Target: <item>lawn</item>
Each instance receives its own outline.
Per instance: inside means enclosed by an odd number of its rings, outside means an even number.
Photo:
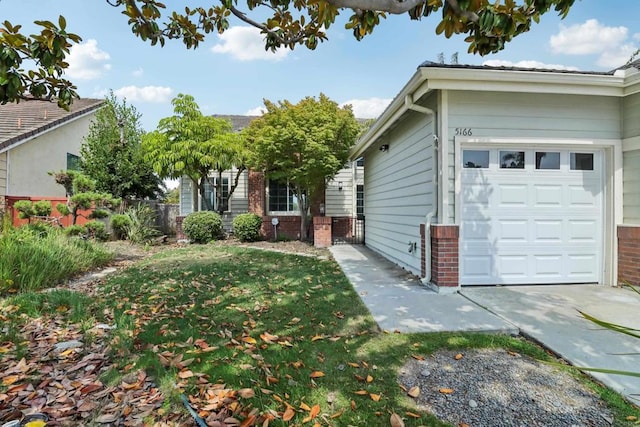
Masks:
[[[393,413],[403,419],[406,426],[441,425],[435,418],[418,410],[397,381],[399,368],[410,358],[424,358],[436,350],[499,347],[545,360],[550,358],[543,350],[520,338],[479,334],[400,334],[380,330],[334,261],[245,248],[205,245],[162,251],[100,284],[93,299],[67,291],[13,297],[0,302],[0,317],[7,325],[0,340],[0,370],[13,365],[11,379],[0,384],[0,402],[14,396],[10,389],[33,383],[32,392],[59,384],[77,406],[57,414],[69,420],[85,419],[105,423],[128,419],[125,425],[180,425],[189,419],[180,397],[185,396],[192,408],[211,425],[280,425],[363,426],[388,425]],[[90,381],[62,375],[44,381],[36,358],[54,359],[58,371],[94,373]],[[38,340],[38,347],[23,334],[27,331],[33,336],[45,323],[58,325],[61,331]],[[63,350],[56,358],[51,350],[54,341],[80,340],[84,346]],[[614,398],[622,415],[638,413]],[[84,409],[77,407],[88,402]]]

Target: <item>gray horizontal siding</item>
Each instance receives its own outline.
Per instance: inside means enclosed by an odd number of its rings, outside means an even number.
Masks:
[[[640,224],[640,150],[629,151],[624,153],[623,162],[623,223],[628,224]]]
[[[365,155],[365,187],[366,245],[415,274],[420,274],[420,224],[424,222],[426,214],[432,210],[434,202],[433,170],[434,166],[433,133],[433,117],[419,113],[409,112],[404,121],[376,144]],[[409,242],[416,242],[418,249],[415,253],[408,253]],[[380,152],[379,145],[389,143],[388,152]]]
[[[640,136],[640,93],[639,93],[625,97],[623,103],[623,137],[628,138]]]

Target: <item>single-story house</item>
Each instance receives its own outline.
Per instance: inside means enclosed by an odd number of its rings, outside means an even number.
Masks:
[[[83,139],[88,133],[90,124],[96,112],[105,101],[97,99],[79,99],[74,101],[69,111],[59,108],[55,102],[32,100],[0,105],[0,212],[10,207],[15,200],[24,199],[64,199],[66,195],[63,187],[56,183],[49,172],[77,168]]]
[[[237,169],[223,172],[222,180],[223,202],[227,208],[223,217],[225,228],[230,231],[232,221],[238,214],[250,212],[260,215],[263,219],[262,233],[268,240],[277,236],[292,239],[300,239],[300,217],[296,198],[286,183],[270,181],[260,172],[246,169],[241,173],[238,184],[231,197],[227,199],[230,187],[234,181]],[[362,224],[364,184],[364,164],[362,158],[349,163],[327,184],[323,200],[317,205],[312,207],[312,213],[314,217],[324,216],[326,221],[331,221],[332,241],[336,242],[341,240],[360,241],[364,238]],[[193,191],[197,191],[188,177],[181,177],[180,182],[180,210],[179,223],[190,213],[201,209],[204,205],[202,198],[193,198]],[[255,117],[238,115],[214,115],[232,122],[233,131],[239,131],[248,125]],[[204,197],[208,199],[217,211],[215,185],[206,184]],[[181,226],[178,226],[178,238],[185,238],[181,233]],[[277,218],[277,226],[271,222]],[[197,199],[198,207],[194,206]]]
[[[423,63],[375,123],[352,149],[351,159],[365,157],[364,185],[366,246],[420,277],[424,283],[443,293],[459,290],[459,286],[585,283],[616,285],[621,282],[639,284],[640,278],[640,65],[639,61],[610,72],[588,72]]]

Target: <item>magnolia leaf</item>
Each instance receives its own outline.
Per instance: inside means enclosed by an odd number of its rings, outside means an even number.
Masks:
[[[306,403],[302,402],[300,405],[300,409],[304,410],[308,412],[311,411],[311,407],[309,407]]]
[[[404,427],[405,425],[402,419],[398,414],[394,413],[393,413],[390,418],[390,423],[391,427]]]
[[[360,365],[358,363],[348,362],[348,365],[355,368],[360,368]]]
[[[366,380],[367,383],[369,383],[373,382],[374,378],[371,375],[367,375]]]
[[[310,375],[311,378],[318,378],[323,377],[326,375],[321,371],[313,371]]]
[[[320,412],[320,406],[321,405],[317,404],[312,407],[310,412],[310,416],[312,419],[317,417],[317,416]]]
[[[371,393],[370,396],[370,397],[373,401],[377,401],[376,402],[380,400],[381,396],[382,395],[376,394]]]
[[[414,386],[409,390],[407,394],[412,397],[415,398],[419,396],[420,394],[420,389],[418,386]]]
[[[358,395],[366,395],[369,393],[365,390],[360,390],[353,392]]]
[[[190,378],[194,376],[193,372],[190,370],[186,369],[179,372],[178,373],[178,377],[182,379],[185,379]]]
[[[282,417],[283,421],[287,422],[291,420],[295,415],[295,412],[293,408],[289,407],[287,407]]]
[[[245,388],[238,391],[238,395],[243,398],[247,399],[252,398],[255,396],[255,392],[253,389],[247,388]]]

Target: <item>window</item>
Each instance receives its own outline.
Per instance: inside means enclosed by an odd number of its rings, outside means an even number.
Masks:
[[[536,169],[555,170],[560,170],[560,152],[535,152],[536,165]]]
[[[463,168],[489,168],[489,150],[463,150]]]
[[[69,153],[67,153],[66,158],[66,169],[68,170],[79,171],[80,169],[80,157],[76,155]]]
[[[361,157],[356,160],[356,166],[359,167],[364,167],[364,157]]]
[[[570,170],[577,170],[590,171],[594,170],[594,153],[570,153]]]
[[[364,185],[357,185],[356,188],[356,214],[358,219],[362,219],[364,216]]]
[[[269,211],[282,212],[298,212],[299,210],[297,197],[287,183],[283,183],[276,181],[269,181],[269,185],[268,190],[269,190],[268,201]]]
[[[205,184],[203,199],[200,204],[204,207],[208,205],[204,201],[208,201],[209,205],[213,210],[218,211],[216,192],[216,186],[218,181],[218,177],[214,177],[212,181],[213,181],[213,186],[209,180]],[[222,197],[223,211],[228,211],[229,209],[228,203],[229,193],[229,177],[222,177]]]
[[[525,152],[521,151],[500,151],[500,168],[511,169],[524,169],[525,163]]]

